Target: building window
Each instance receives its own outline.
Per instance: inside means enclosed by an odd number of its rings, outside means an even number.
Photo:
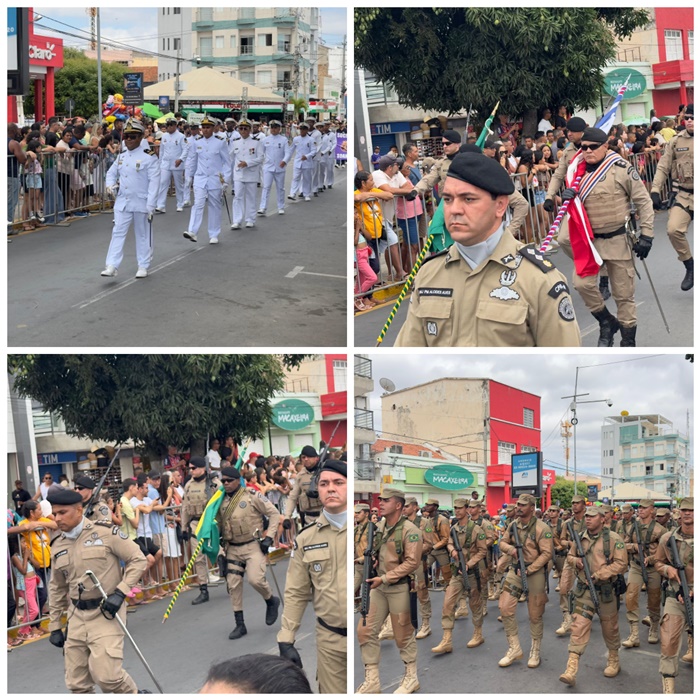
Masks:
[[[254,37],[240,37],[240,55],[248,55],[254,53]]]
[[[523,445],[521,445],[521,453],[533,453],[537,452],[537,448],[533,446]]]
[[[694,60],[694,31],[689,29],[688,34],[688,42],[689,60]]]
[[[648,476],[652,475],[653,473],[653,466],[651,465],[645,465],[645,475]]]
[[[167,13],[169,16],[170,12],[170,8],[167,8]]]
[[[534,428],[534,410],[527,408],[523,408],[523,425],[528,428]]]
[[[215,37],[215,48],[218,49],[224,49],[224,37],[225,36],[221,35]]]
[[[284,52],[288,53],[291,52],[291,34],[284,34],[278,33],[277,42],[277,50],[280,52]]]
[[[239,11],[239,19],[249,19],[247,20],[255,19],[255,8],[240,8]]]
[[[392,445],[389,450],[390,453],[401,454],[403,454],[403,446],[401,445]]]
[[[240,71],[239,76],[240,80],[251,85],[253,85],[255,81],[255,70],[246,70],[244,71]]]
[[[258,47],[272,47],[272,42],[273,34],[258,34]]]
[[[516,444],[504,442],[498,441],[498,463],[509,464],[511,455],[516,454]]]
[[[683,60],[682,33],[680,30],[665,30],[664,34],[666,53],[666,61]]]
[[[347,360],[333,360],[333,373],[335,389],[336,392],[346,391],[347,387],[346,377],[347,377]],[[259,71],[257,77],[257,85],[270,85],[272,78],[272,71]]]
[[[212,41],[211,37],[200,37],[200,49],[199,53],[202,58],[212,58]]]
[[[659,466],[659,471],[664,471],[664,463],[660,463]]]
[[[173,13],[174,15],[178,15],[181,14],[181,8],[175,7],[177,8],[173,8]]]
[[[180,50],[181,48],[181,38],[174,38],[173,41],[173,49],[176,50]]]
[[[235,49],[237,45],[237,35],[233,33],[230,37],[230,47],[231,49]]]
[[[612,449],[610,450],[609,451],[609,456],[613,456],[614,454],[614,450]]]
[[[166,49],[166,40],[163,36],[162,43],[162,50],[165,51]]]

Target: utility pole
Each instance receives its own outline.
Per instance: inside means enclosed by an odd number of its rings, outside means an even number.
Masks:
[[[176,64],[175,94],[174,112],[179,112],[179,97],[181,89],[180,86],[180,76],[181,54],[181,50],[179,47],[177,51]]]
[[[102,112],[102,106],[103,102],[102,93],[102,82],[101,59],[101,36],[100,13],[100,8],[93,8],[95,12],[96,33],[97,43],[97,71],[98,93],[98,119]]]
[[[338,114],[345,117],[345,112],[344,107],[346,87],[346,67],[347,45],[347,35],[345,34],[342,46],[343,51],[342,56],[342,67],[341,88],[339,96]]]
[[[560,434],[563,439],[565,451],[565,457],[566,477],[569,477],[569,459],[570,455],[569,440],[572,436],[570,429],[572,426],[572,422],[566,420],[561,423],[561,430]]]

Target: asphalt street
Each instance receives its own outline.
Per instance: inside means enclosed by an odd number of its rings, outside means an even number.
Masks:
[[[432,616],[431,621],[432,634],[418,642],[418,675],[422,694],[454,693],[507,694],[542,693],[590,694],[619,693],[661,693],[661,678],[658,672],[660,645],[649,645],[646,641],[648,628],[640,625],[640,648],[620,649],[621,671],[615,679],[602,676],[607,656],[598,619],[594,619],[590,642],[580,662],[576,685],[572,688],[557,680],[566,668],[569,636],[557,637],[553,631],[560,625],[559,594],[554,592],[557,580],[551,579],[549,599],[544,614],[544,635],[541,647],[541,666],[536,669],[528,669],[527,663],[530,647],[530,638],[526,603],[519,604],[517,611],[519,636],[525,657],[506,668],[500,668],[497,661],[506,654],[508,646],[502,624],[498,622],[498,601],[489,601],[483,628],[485,643],[473,649],[465,648],[474,631],[471,617],[456,619],[453,637],[453,653],[434,655],[431,650],[442,639],[441,614],[444,591],[431,591]],[[382,657],[380,667],[382,693],[392,693],[400,683],[404,668],[394,641],[385,639],[381,644]],[[679,675],[676,680],[676,693],[693,693],[693,667],[680,661]],[[359,646],[355,640],[354,676],[356,689],[363,681],[364,673]],[[620,630],[622,640],[628,636],[629,629],[623,604],[620,610]],[[642,593],[641,604],[646,605],[646,595]],[[686,652],[684,640],[681,655]],[[356,625],[361,618],[355,614]]]
[[[643,279],[637,279],[635,296],[638,316],[637,346],[648,347],[670,347],[693,348],[693,291],[683,292],[679,287],[686,271],[670,244],[666,231],[667,213],[661,212],[656,214],[654,228],[655,236],[653,246],[646,263],[670,329],[667,333],[642,263],[635,256],[636,266]],[[355,347],[375,347],[378,336],[393,306],[393,301],[367,312],[354,316]],[[585,306],[580,296],[570,285],[576,315],[581,331],[583,347],[596,347],[599,326]],[[408,297],[399,308],[380,347],[392,347],[408,312]],[[550,258],[557,268],[571,281],[574,263],[561,251],[557,251]],[[608,309],[615,315],[617,309],[611,297],[607,302]],[[619,332],[615,337],[615,346],[619,348],[620,338]],[[689,233],[692,247],[692,224]]]
[[[113,347],[244,346],[346,346],[347,314],[347,254],[346,169],[335,168],[335,186],[307,202],[285,200],[285,216],[278,216],[273,191],[267,217],[258,217],[256,228],[231,231],[225,208],[222,212],[222,231],[219,245],[208,245],[206,213],[196,244],[182,237],[189,224],[190,208],[175,213],[175,198],[167,198],[167,213],[153,219],[154,250],[153,261],[148,278],[136,280],[134,232],[128,234],[118,278],[101,277],[113,227],[111,212],[74,220],[69,226],[50,227],[8,238],[8,343],[12,347],[80,346]],[[291,181],[291,169],[287,176],[287,194]]]
[[[190,602],[199,594],[196,586],[180,595],[166,623],[162,625],[162,618],[170,598],[139,606],[136,612],[128,615],[128,628],[165,692],[186,694],[197,693],[203,684],[210,666],[221,661],[252,653],[279,654],[276,636],[281,624],[282,606],[276,624],[268,627],[264,622],[266,606],[261,596],[244,579],[244,610],[247,635],[238,640],[229,640],[228,635],[236,625],[225,583],[209,587],[210,599],[208,603],[193,607]],[[64,680],[64,664],[61,650],[52,646],[46,638],[17,647],[7,657],[8,692],[48,695],[68,692]],[[312,606],[308,605],[297,636],[296,646],[304,664],[304,669],[313,689],[317,691],[316,674],[315,621]],[[157,693],[157,688],[127,639],[124,643],[124,666],[139,687]],[[288,559],[283,559],[274,564],[274,571],[283,593]],[[270,571],[266,576],[277,596]]]

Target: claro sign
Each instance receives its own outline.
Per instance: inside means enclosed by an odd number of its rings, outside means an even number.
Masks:
[[[50,37],[45,37],[33,34],[30,34],[29,43],[29,51],[30,65],[36,65],[59,68],[63,66],[63,44],[61,40]]]

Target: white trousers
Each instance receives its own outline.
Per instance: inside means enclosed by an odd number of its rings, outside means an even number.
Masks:
[[[176,206],[179,208],[183,206],[184,198],[184,171],[180,169],[171,170],[162,168],[160,176],[160,184],[156,208],[166,210],[166,205],[167,193],[170,185],[171,175],[174,180],[176,193]]]
[[[317,155],[314,158],[314,163],[312,185],[312,191],[316,193],[322,185],[321,168],[321,157]]]
[[[318,166],[319,170],[318,189],[322,189],[325,184],[327,164],[326,166],[327,156],[323,155],[317,156],[319,160]]]
[[[274,181],[277,195],[277,204],[278,210],[284,209],[285,205],[285,171],[275,173],[271,171],[265,171],[263,174],[263,187],[259,210],[266,210],[268,198]]]
[[[123,249],[127,234],[133,221],[136,243],[136,254],[138,267],[148,269],[151,262],[153,249],[152,230],[147,213],[120,211],[113,211],[115,223],[105,265],[111,265],[118,269],[123,259]]]
[[[197,234],[202,222],[205,204],[208,200],[208,232],[209,238],[219,238],[221,231],[222,188],[209,189],[200,187],[194,185],[194,204],[192,208],[188,230],[193,233]]]
[[[330,155],[326,156],[326,162],[325,183],[326,187],[334,185],[334,168],[336,160],[334,150]]]
[[[293,173],[293,178],[291,188],[291,194],[296,195],[301,191],[304,197],[310,197],[312,193],[312,182],[314,170],[313,168],[302,168],[295,165]]]
[[[246,223],[255,223],[257,214],[256,204],[257,192],[257,182],[242,182],[234,182],[235,194],[233,201],[233,224],[240,224],[245,220]]]

